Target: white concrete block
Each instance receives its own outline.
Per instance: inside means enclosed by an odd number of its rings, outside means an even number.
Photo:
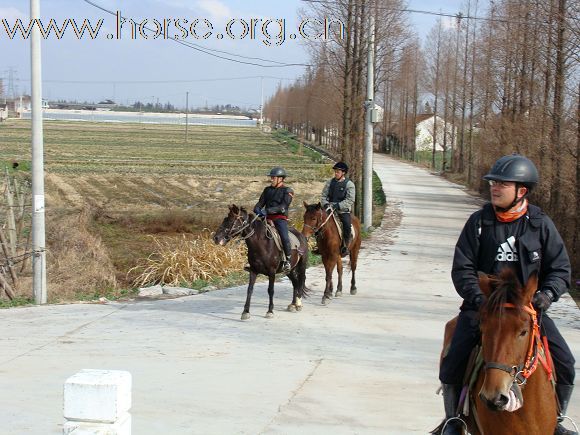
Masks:
[[[63,435],[131,435],[132,416],[128,413],[123,414],[116,423],[109,424],[105,423],[93,423],[74,421],[66,421],[63,427]]]
[[[64,386],[64,417],[69,420],[73,420],[90,422],[115,423],[119,417],[129,411],[131,407],[131,388],[132,378],[130,373],[126,371],[104,370],[84,369],[67,379]]]

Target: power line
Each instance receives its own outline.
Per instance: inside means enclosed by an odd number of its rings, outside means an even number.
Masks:
[[[539,22],[526,20],[522,21],[510,19],[478,17],[479,16],[465,15],[461,12],[459,12],[454,14],[450,13],[430,11],[426,10],[404,8],[400,9],[377,5],[372,7],[381,10],[395,12],[405,12],[429,15],[454,18],[460,20],[466,19],[493,22],[520,24],[543,25],[548,24],[545,22]],[[299,0],[306,3],[320,4],[328,6],[336,5],[337,4],[329,0]]]
[[[175,42],[203,53],[217,58],[233,62],[267,68],[298,66],[310,66],[309,64],[297,63],[284,63],[277,61],[255,57],[250,57],[215,49],[211,49],[194,43],[183,41],[171,36],[167,36],[167,38]],[[253,62],[234,59],[217,54],[215,53],[221,53],[240,58],[252,60],[258,60],[271,63],[274,65],[266,65]],[[90,0],[82,0],[90,5],[114,16],[118,14],[97,4]],[[143,26],[143,28],[153,32],[153,29]],[[121,16],[122,19],[126,19],[126,17]]]

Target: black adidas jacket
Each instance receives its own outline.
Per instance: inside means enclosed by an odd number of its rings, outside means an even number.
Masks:
[[[496,262],[496,256],[503,255],[501,246],[511,235],[516,239],[515,245],[520,262],[514,263],[520,280],[525,284],[532,272],[539,271],[539,290],[552,290],[556,301],[563,294],[567,292],[571,282],[571,264],[563,241],[552,220],[537,206],[529,205],[527,214],[514,222],[506,223],[499,222],[496,218],[492,205],[488,203],[480,210],[472,214],[464,226],[456,245],[451,275],[456,291],[464,300],[463,309],[473,309],[472,300],[482,292],[479,287],[477,271],[481,271],[488,274],[497,274],[502,266]]]

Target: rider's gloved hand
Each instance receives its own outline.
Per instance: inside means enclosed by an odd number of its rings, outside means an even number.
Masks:
[[[532,301],[532,304],[536,310],[542,311],[546,311],[550,306],[554,299],[554,293],[550,290],[543,290],[536,293],[535,294]]]
[[[473,298],[472,303],[476,306],[478,310],[484,305],[487,299],[485,295],[481,293],[480,293]]]
[[[266,215],[266,213],[264,209],[256,206],[254,209],[254,213],[259,217],[265,217]]]

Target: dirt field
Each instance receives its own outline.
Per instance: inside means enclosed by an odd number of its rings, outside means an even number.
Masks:
[[[290,218],[292,223],[300,226],[303,201],[312,202],[318,199],[324,180],[331,176],[331,165],[309,155],[293,152],[289,147],[274,140],[270,134],[261,134],[258,129],[197,126],[189,127],[188,143],[185,143],[184,127],[168,125],[116,124],[51,121],[44,124],[45,175],[47,234],[49,250],[49,277],[57,300],[105,294],[116,298],[120,289],[130,287],[133,277],[127,274],[128,270],[150,255],[155,245],[152,236],[164,239],[186,235],[193,237],[206,227],[213,231],[227,213],[227,205],[234,203],[251,208],[269,182],[267,174],[272,166],[284,166],[289,174],[288,181],[296,193]],[[30,121],[12,120],[0,125],[0,165],[11,168],[15,161],[19,164],[13,174],[24,179],[29,177],[30,159]],[[87,271],[87,276],[71,287],[71,276],[80,270]],[[97,271],[92,265],[96,263],[100,265]]]

